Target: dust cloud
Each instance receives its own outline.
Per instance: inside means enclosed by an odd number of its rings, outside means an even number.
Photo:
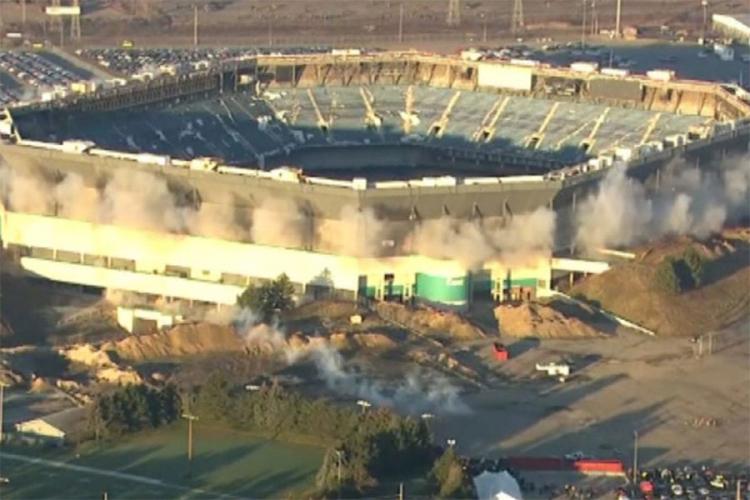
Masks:
[[[673,173],[664,176],[661,189],[655,193],[649,193],[639,181],[628,177],[624,165],[616,166],[606,175],[596,191],[579,205],[575,215],[576,233],[575,240],[577,246],[585,251],[590,252],[601,248],[626,246],[653,240],[666,235],[692,235],[699,238],[704,238],[721,229],[725,224],[748,216],[748,200],[750,181],[750,157],[746,155],[723,162],[720,169],[703,170],[680,163],[673,164],[666,170]]]

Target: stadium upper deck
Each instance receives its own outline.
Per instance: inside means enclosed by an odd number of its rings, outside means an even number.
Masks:
[[[263,166],[275,162],[288,162],[286,155],[294,150],[322,146],[422,145],[443,149],[462,150],[467,153],[505,153],[549,160],[549,165],[571,164],[610,150],[636,147],[647,134],[649,140],[662,140],[674,134],[686,134],[694,127],[708,122],[705,117],[673,114],[646,110],[608,107],[602,104],[563,102],[519,96],[500,96],[496,93],[459,91],[441,88],[384,86],[354,87],[335,86],[264,93],[258,97],[246,92],[175,104],[165,103],[149,108],[109,112],[85,111],[69,114],[62,109],[50,114],[29,114],[15,120],[20,136],[26,139],[59,143],[69,140],[83,139],[94,142],[98,147],[132,153],[148,152],[177,158],[216,157],[231,165]],[[402,115],[409,93],[412,97],[412,120],[410,129],[405,131]],[[495,124],[495,132],[482,137],[481,128],[489,113]],[[363,160],[352,159],[352,168]],[[368,121],[368,112],[376,116]]]
[[[265,168],[281,165],[301,166],[309,172],[319,169],[333,176],[383,178],[383,170],[365,168],[391,166],[387,177],[430,175],[507,175],[549,172],[599,156],[634,151],[658,142],[686,143],[685,137],[706,138],[718,124],[750,115],[748,105],[715,84],[675,81],[667,71],[639,77],[601,72],[589,65],[572,70],[548,67],[521,61],[514,64],[472,61],[420,54],[352,54],[338,55],[260,56],[188,77],[157,80],[137,86],[12,111],[16,137],[28,141],[54,143],[77,140],[92,142],[97,148],[133,154],[146,153],[185,160],[201,157],[214,157],[219,164]],[[415,159],[413,149],[431,150],[427,158]],[[402,156],[393,146],[410,145]],[[417,167],[399,174],[399,166]],[[379,155],[372,155],[372,147],[381,147]],[[322,157],[335,168],[324,168]]]

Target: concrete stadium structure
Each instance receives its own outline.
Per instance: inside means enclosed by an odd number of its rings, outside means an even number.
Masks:
[[[476,61],[418,53],[349,53],[261,57],[233,62],[185,77],[167,77],[5,111],[0,152],[12,170],[40,175],[54,183],[75,172],[92,189],[99,189],[117,172],[146,172],[165,180],[182,203],[195,207],[225,207],[233,220],[250,220],[265,200],[287,200],[302,220],[303,235],[287,248],[194,235],[148,234],[99,222],[69,220],[54,212],[22,215],[6,205],[2,215],[2,242],[29,272],[49,279],[227,304],[249,283],[287,272],[300,293],[403,300],[412,298],[463,307],[478,293],[502,300],[549,293],[552,259],[512,266],[493,259],[471,269],[457,262],[416,255],[407,242],[417,226],[436,219],[471,220],[485,227],[504,227],[516,216],[546,206],[560,214],[558,246],[565,245],[568,216],[615,163],[625,164],[630,175],[655,188],[676,157],[703,166],[734,151],[746,151],[750,134],[750,105],[717,84],[678,80],[666,70],[639,76],[583,65],[557,69],[530,61]],[[373,213],[387,230],[379,241],[369,240],[366,228],[353,231],[342,209]],[[324,226],[327,233],[357,239],[373,248],[352,256],[327,243],[320,233]]]

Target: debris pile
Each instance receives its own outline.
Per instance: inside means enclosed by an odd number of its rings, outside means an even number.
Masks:
[[[384,302],[376,305],[376,311],[383,318],[406,328],[419,334],[449,340],[472,340],[485,337],[484,331],[456,313],[425,307],[420,307],[416,309],[412,309],[400,304]]]
[[[503,304],[495,308],[494,312],[500,331],[508,335],[516,337],[530,337],[553,338],[584,337],[602,336],[602,332],[574,316],[565,314],[550,306],[537,303],[524,303],[517,304]]]
[[[112,359],[106,350],[97,348],[89,344],[78,344],[59,350],[58,353],[73,363],[78,363],[86,366],[92,369],[96,379],[103,382],[123,385],[132,384],[137,384],[142,382],[141,378],[136,371],[129,367],[122,367]]]

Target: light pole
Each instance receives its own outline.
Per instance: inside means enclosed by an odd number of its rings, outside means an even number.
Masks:
[[[637,430],[633,431],[634,439],[634,443],[633,466],[633,477],[632,479],[634,487],[637,483],[637,479],[638,457],[638,447],[639,443],[638,442],[639,436]]]
[[[191,413],[185,413],[181,416],[188,421],[188,448],[187,452],[188,454],[188,477],[190,477],[192,470],[193,446],[193,422],[199,418]]]
[[[365,413],[372,405],[371,403],[365,400],[359,400],[355,403],[362,408],[362,413]]]
[[[455,444],[456,444],[456,440],[454,439],[447,439],[446,441],[448,445],[450,448],[454,448]]]
[[[338,450],[338,448],[335,452],[337,456],[338,461],[337,468],[337,480],[339,488],[340,488],[341,484],[341,472],[342,464],[343,450]]]
[[[703,22],[702,27],[701,36],[703,43],[705,43],[705,39],[707,27],[707,16],[708,0],[701,0],[701,4],[703,12]]]
[[[4,382],[0,381],[0,445],[2,444],[3,438],[3,427],[4,411],[3,413],[4,405],[4,389],[6,385]]]
[[[480,13],[480,19],[481,17],[483,27],[482,38],[483,43],[487,43],[487,24],[486,15],[484,12]]]

